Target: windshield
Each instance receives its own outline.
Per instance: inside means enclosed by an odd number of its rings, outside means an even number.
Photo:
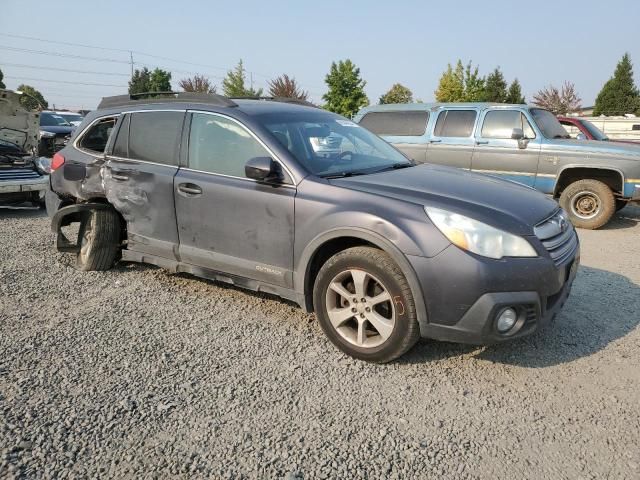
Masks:
[[[42,113],[40,117],[40,126],[71,126],[62,116],[46,113]]]
[[[412,162],[386,142],[374,134],[341,116],[319,110],[315,112],[273,113],[258,116],[258,119],[297,160],[315,174],[324,177],[333,177],[372,173],[388,169],[414,166]]]
[[[606,141],[610,139],[599,129],[593,124],[590,122],[586,120],[581,120],[581,121],[583,125],[589,132],[593,138],[594,139],[600,141]]]
[[[77,121],[79,122],[83,120],[83,118],[81,115],[72,113],[60,113],[56,115],[64,118],[67,122]]]
[[[541,131],[544,137],[550,139],[556,139],[560,138],[567,139],[571,138],[567,131],[566,131],[557,118],[557,117],[547,110],[534,108],[534,109],[529,110],[536,124]]]

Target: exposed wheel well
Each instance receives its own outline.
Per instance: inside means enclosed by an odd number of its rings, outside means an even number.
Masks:
[[[578,180],[591,179],[600,181],[608,185],[615,194],[622,194],[622,186],[623,182],[621,174],[615,170],[591,168],[570,168],[565,170],[561,173],[556,185],[554,193],[554,198],[559,197],[567,186]]]
[[[323,264],[334,255],[341,251],[357,246],[368,246],[379,249],[379,247],[363,239],[355,237],[339,237],[327,241],[317,248],[312,257],[309,263],[308,272],[305,281],[305,287],[306,307],[309,312],[313,312],[313,302],[311,294],[319,271]]]
[[[122,215],[106,198],[102,197],[98,197],[87,200],[87,202],[94,203],[101,203],[106,205],[110,205],[119,218],[120,224],[120,241],[123,242],[127,239],[127,223]]]

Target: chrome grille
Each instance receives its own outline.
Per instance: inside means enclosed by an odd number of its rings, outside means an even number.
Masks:
[[[0,181],[19,180],[39,179],[41,175],[38,172],[32,169],[28,168],[18,168],[4,169],[0,168]]]
[[[568,259],[572,257],[578,245],[578,241],[576,232],[563,210],[560,210],[552,216],[539,224],[534,228],[534,232],[540,240],[556,265],[561,265]]]

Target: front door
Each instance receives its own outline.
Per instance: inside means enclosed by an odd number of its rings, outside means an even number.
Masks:
[[[470,169],[474,146],[473,131],[477,116],[477,109],[469,108],[457,108],[455,109],[444,109],[439,112],[433,132],[430,138],[426,156],[427,163],[439,164],[466,169]]]
[[[175,177],[175,194],[180,244],[179,251],[181,261],[218,271],[281,286],[292,288],[293,241],[294,237],[294,204],[296,188],[283,168],[284,182],[277,184],[259,182],[245,177],[244,166],[253,157],[276,157],[261,141],[236,120],[219,114],[193,112],[191,120],[188,144],[188,168],[181,169]]]
[[[127,223],[127,249],[175,260],[178,241],[178,237],[173,190],[173,183],[178,167],[179,144],[185,115],[185,111],[154,111],[130,113],[124,116],[111,152],[106,158],[102,181],[107,199],[123,216]]]
[[[481,173],[488,173],[533,187],[535,183],[540,153],[540,141],[524,114],[518,110],[499,109],[486,111],[481,121],[480,127],[476,129],[476,144],[472,161],[472,170]],[[513,128],[522,129],[526,140],[520,144],[525,147],[520,149],[518,140],[512,139]]]

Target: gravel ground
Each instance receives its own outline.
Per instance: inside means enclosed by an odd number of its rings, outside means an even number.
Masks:
[[[628,207],[603,231],[580,231],[583,264],[564,312],[547,329],[527,339],[486,349],[424,340],[398,362],[382,366],[355,361],[340,353],[324,338],[314,317],[281,300],[138,264],[121,265],[106,273],[74,271],[69,257],[55,252],[47,218],[37,211],[0,211],[0,477],[36,478],[71,477],[133,477],[286,478],[640,478],[640,261],[637,253],[640,230],[640,207]]]

